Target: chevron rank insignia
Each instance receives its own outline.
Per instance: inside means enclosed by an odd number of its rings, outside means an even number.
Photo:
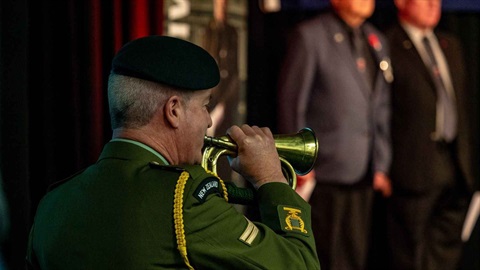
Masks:
[[[245,217],[245,218],[247,221],[247,227],[239,238],[240,241],[248,245],[248,246],[252,246],[251,245],[257,236],[259,232],[259,230],[254,223],[249,220],[249,219]]]

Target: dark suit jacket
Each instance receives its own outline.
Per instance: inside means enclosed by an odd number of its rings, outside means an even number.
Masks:
[[[372,170],[387,172],[391,161],[389,124],[390,118],[390,90],[388,82],[391,78],[387,44],[383,35],[367,22],[363,27],[364,33],[371,41],[371,49],[377,69],[373,92],[356,67],[356,62],[353,56],[348,33],[339,18],[331,13],[327,13],[300,24],[294,31],[280,77],[278,88],[278,128],[283,133],[295,132],[306,126],[312,128],[318,137],[319,145],[318,157],[315,167],[317,181],[341,184],[353,184],[365,175],[370,164]]]
[[[428,70],[404,29],[398,24],[392,27],[387,33],[391,48],[391,56],[395,79],[393,84],[392,95],[392,140],[394,152],[391,173],[393,184],[396,189],[419,192],[444,184],[447,180],[444,176],[451,167],[451,160],[432,138],[431,134],[435,131],[436,107],[436,92],[433,80]],[[471,135],[468,126],[467,115],[468,99],[466,84],[466,75],[462,52],[459,41],[452,36],[445,33],[438,32],[436,34],[448,64],[457,102],[458,118],[458,131],[457,144],[454,155],[458,157],[459,165],[469,188],[473,186],[471,148]]]
[[[176,227],[184,229],[188,257],[192,266],[198,269],[286,269],[292,267],[296,269],[319,269],[310,222],[310,206],[287,185],[280,183],[268,183],[259,188],[257,195],[263,223],[252,224],[230,204],[225,201],[219,180],[198,165],[184,167],[162,166],[162,159],[140,146],[127,142],[114,141],[107,144],[97,163],[69,179],[52,190],[44,197],[39,205],[30,235],[27,258],[30,267],[36,269],[187,269],[177,248]],[[291,209],[302,210],[296,213],[302,220],[305,231],[300,231],[294,226],[289,231],[285,222],[291,214]],[[174,194],[179,195],[176,200],[183,203],[183,222],[174,227]],[[180,174],[187,170],[190,175],[182,192],[176,192]],[[286,210],[278,205],[290,206]]]

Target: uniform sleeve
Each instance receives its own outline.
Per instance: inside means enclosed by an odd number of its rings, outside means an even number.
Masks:
[[[262,186],[258,191],[258,200],[261,213],[261,223],[255,223],[249,220],[221,197],[214,194],[209,196],[203,203],[198,201],[191,195],[186,201],[184,216],[187,250],[193,268],[206,269],[233,269],[320,269],[311,228],[310,211],[310,206],[287,185],[280,183],[270,183]]]
[[[33,244],[33,235],[34,227],[32,226],[29,236],[27,248],[27,252],[26,256],[25,267],[27,270],[34,270],[39,269],[35,254],[34,255]]]

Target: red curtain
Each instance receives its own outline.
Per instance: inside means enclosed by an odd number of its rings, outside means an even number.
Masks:
[[[44,196],[49,185],[70,175],[96,161],[104,145],[111,137],[107,96],[107,82],[112,58],[122,45],[133,39],[148,35],[162,35],[164,0],[68,0],[62,1],[50,0],[30,1],[15,1],[0,1],[0,114],[1,120],[0,161],[3,184],[11,210],[10,215],[11,226],[9,238],[1,249],[9,269],[24,269],[24,260],[28,235],[38,202]]]
[[[153,0],[112,0],[111,6],[105,4],[105,1],[89,0],[89,6],[91,13],[89,19],[89,26],[91,33],[91,39],[89,43],[91,66],[90,72],[92,97],[91,102],[91,115],[98,115],[101,113],[107,113],[105,106],[105,98],[104,89],[108,75],[104,72],[106,67],[110,65],[110,58],[128,41],[141,37],[149,35],[161,35],[163,28],[163,1]],[[92,142],[89,160],[94,160],[103,147],[104,142],[97,138],[104,138],[104,127],[110,125],[103,120],[107,117],[93,117],[89,134],[90,136],[89,141]],[[112,45],[110,55],[109,53],[106,58],[103,54],[105,47]],[[104,23],[107,18],[112,20],[111,29],[106,28]],[[105,40],[105,37],[111,37],[113,44],[111,40]],[[111,33],[103,33],[102,31],[111,31]]]

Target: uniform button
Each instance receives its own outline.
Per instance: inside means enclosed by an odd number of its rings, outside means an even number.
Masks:
[[[221,78],[225,78],[228,77],[229,73],[227,70],[221,70],[220,73]]]
[[[411,42],[407,40],[404,40],[402,44],[405,49],[411,49],[413,46]]]
[[[219,52],[219,56],[222,58],[223,58],[227,57],[228,53],[227,50],[223,49],[222,48]]]
[[[343,34],[339,33],[337,33],[334,35],[334,39],[337,43],[341,43],[344,39],[344,38]]]

